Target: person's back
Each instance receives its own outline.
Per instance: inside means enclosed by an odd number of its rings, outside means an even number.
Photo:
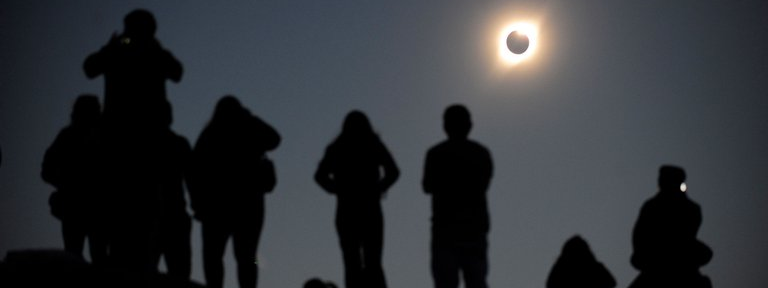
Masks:
[[[332,143],[328,148],[321,165],[329,173],[333,175],[333,189],[332,193],[337,195],[340,209],[353,209],[370,210],[372,205],[377,206],[385,190],[380,187],[383,175],[387,177],[387,181],[393,178],[391,174],[399,173],[394,165],[389,152],[376,136],[371,139],[359,141],[348,139]],[[382,173],[383,166],[386,173]]]
[[[471,123],[468,112],[463,106],[451,106],[446,111],[444,124],[448,139],[431,148],[427,154],[422,185],[425,192],[432,195],[433,223],[433,232],[442,235],[453,237],[469,237],[485,235],[489,229],[489,220],[486,193],[489,186],[493,168],[490,152],[482,145],[468,138]]]
[[[280,143],[280,137],[274,129],[257,117],[252,115],[244,108],[240,107],[238,102],[235,107],[230,108],[226,105],[217,106],[217,114],[222,117],[213,119],[200,136],[193,151],[192,176],[188,181],[191,187],[189,192],[194,194],[193,207],[200,216],[226,217],[252,210],[253,201],[261,201],[264,191],[260,191],[262,184],[256,175],[260,173],[260,162],[266,161],[265,152],[274,149]],[[220,103],[229,103],[226,96]]]
[[[675,193],[660,192],[645,203],[641,209],[640,215],[633,236],[636,255],[645,255],[642,260],[637,261],[638,268],[647,269],[669,269],[682,263],[675,263],[675,258],[668,259],[668,255],[682,253],[690,243],[696,241],[696,236],[701,220],[701,211],[699,205],[687,198],[684,193],[679,192]]]
[[[55,141],[47,151],[44,158],[42,176],[45,181],[53,185],[60,191],[67,193],[76,193],[78,194],[88,192],[98,188],[95,176],[98,169],[98,137],[93,130],[86,128],[69,126],[62,129]]]
[[[428,153],[424,181],[425,190],[430,192],[432,198],[433,216],[432,214],[433,228],[438,233],[448,233],[454,236],[464,236],[484,234],[489,231],[489,217],[486,196],[486,192],[491,175],[492,164],[489,151],[483,146],[471,140],[465,139],[454,139],[442,142],[431,149]]]

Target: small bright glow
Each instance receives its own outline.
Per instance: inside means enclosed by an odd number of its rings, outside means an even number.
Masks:
[[[687,187],[686,183],[682,183],[680,186],[680,190],[683,192],[686,192],[687,191]]]
[[[498,37],[498,48],[499,58],[505,63],[513,65],[528,59],[534,54],[537,49],[538,41],[538,28],[529,23],[519,22],[507,26],[502,29]],[[527,50],[521,54],[516,54],[509,50],[507,43],[507,38],[509,34],[516,31],[528,37],[529,41],[529,45]]]

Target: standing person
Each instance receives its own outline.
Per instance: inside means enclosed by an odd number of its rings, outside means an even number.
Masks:
[[[632,265],[641,272],[629,287],[633,288],[656,287],[677,287],[710,288],[711,284],[710,279],[699,272],[699,268],[707,264],[712,259],[712,250],[696,238],[702,221],[702,214],[700,206],[688,197],[687,185],[685,187],[686,173],[682,168],[670,165],[665,165],[660,168],[658,180],[659,192],[643,204],[632,234],[633,253],[631,259]]]
[[[390,153],[373,130],[367,116],[359,111],[352,111],[346,116],[341,133],[328,147],[315,174],[315,180],[324,190],[337,196],[336,226],[342,251],[345,270],[345,283],[347,288],[384,288],[386,284],[382,263],[383,235],[383,215],[380,200],[399,177],[399,171]]]
[[[166,121],[166,128],[161,133],[158,144],[160,148],[157,157],[162,172],[161,179],[161,190],[162,210],[160,215],[157,244],[157,259],[159,263],[159,256],[163,256],[165,261],[169,277],[176,283],[189,283],[191,271],[191,219],[187,211],[184,188],[184,180],[187,176],[192,152],[190,143],[186,138],[175,133],[171,128],[172,118],[168,117]],[[172,116],[172,109],[169,104],[164,108],[168,111],[163,115]]]
[[[181,63],[168,51],[164,49],[155,37],[157,26],[155,19],[151,12],[141,9],[137,9],[126,15],[124,19],[124,30],[122,34],[114,33],[108,43],[98,51],[88,56],[85,61],[83,67],[88,78],[94,78],[104,74],[105,91],[104,96],[104,115],[109,125],[116,125],[122,128],[148,125],[161,126],[166,116],[162,104],[167,101],[166,96],[165,84],[166,80],[180,82],[183,70]]]
[[[224,268],[222,260],[228,239],[232,237],[237,267],[240,288],[256,287],[258,274],[256,254],[264,219],[264,194],[272,190],[276,182],[273,164],[266,156],[266,152],[273,150],[279,145],[280,137],[277,131],[259,118],[253,115],[233,96],[224,96],[217,104],[213,117],[198,139],[193,151],[193,161],[190,176],[187,181],[195,216],[202,224],[204,273],[208,287],[217,288],[223,286]]]
[[[432,252],[431,267],[436,288],[456,288],[459,284],[459,273],[462,273],[466,288],[487,288],[486,278],[488,270],[487,252],[488,248],[487,236],[490,226],[486,195],[492,175],[493,167],[490,152],[482,145],[468,138],[472,125],[468,109],[461,105],[452,105],[444,112],[444,129],[447,134],[448,139],[431,148],[427,153],[423,181],[423,190],[432,196],[432,239],[431,248]]]
[[[104,75],[104,101],[102,137],[102,157],[105,188],[109,193],[109,257],[115,273],[122,275],[130,285],[145,285],[156,271],[156,256],[160,217],[162,213],[162,180],[164,176],[159,159],[162,152],[157,143],[162,141],[165,128],[164,120],[170,116],[165,108],[167,103],[165,85],[166,80],[180,81],[182,74],[182,65],[172,54],[163,48],[155,37],[157,26],[154,16],[148,10],[136,9],[124,17],[124,31],[120,34],[115,33],[104,47],[86,58],[83,68],[88,79]]]
[[[96,221],[104,217],[97,212],[102,204],[100,200],[100,192],[98,172],[100,168],[98,159],[99,131],[101,108],[98,98],[92,95],[81,95],[76,100],[71,116],[71,123],[60,132],[53,143],[46,151],[43,162],[41,175],[44,181],[56,187],[57,191],[52,194],[50,198],[51,211],[55,217],[61,220],[65,250],[76,255],[82,256],[85,240],[88,239],[92,263],[101,265],[106,257],[106,248],[104,244],[104,235],[99,233],[98,225]]]

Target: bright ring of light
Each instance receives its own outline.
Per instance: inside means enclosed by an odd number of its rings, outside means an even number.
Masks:
[[[531,24],[522,22],[509,25],[502,29],[497,40],[499,57],[504,63],[513,64],[517,64],[531,57],[537,49],[538,43],[538,32],[535,26]],[[527,50],[520,54],[516,54],[509,50],[507,43],[507,38],[509,34],[516,31],[528,37],[529,41],[529,46]]]

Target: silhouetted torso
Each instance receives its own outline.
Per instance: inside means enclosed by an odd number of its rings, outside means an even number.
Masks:
[[[87,77],[93,78],[103,74],[105,83],[104,102],[104,115],[110,126],[115,125],[119,127],[153,125],[162,125],[161,121],[167,116],[162,106],[166,99],[165,83],[167,80],[180,81],[182,74],[182,67],[180,62],[169,52],[163,48],[154,36],[154,19],[151,13],[141,10],[136,10],[126,16],[126,22],[125,33],[119,36],[113,35],[109,42],[100,50],[90,55],[85,61],[83,66]]]
[[[92,202],[100,189],[97,176],[99,171],[98,150],[99,138],[95,127],[76,127],[70,126],[63,129],[56,138],[44,157],[42,175],[43,179],[57,188],[59,192],[67,194],[67,204],[72,205],[66,208],[65,215],[54,215],[58,217],[92,217],[88,213],[93,206]]]
[[[489,151],[479,143],[466,139],[458,139],[444,141],[428,151],[423,182],[424,190],[432,196],[432,229],[435,234],[457,239],[462,238],[475,238],[487,234],[490,226],[486,195],[492,174],[492,163]]]
[[[690,200],[684,193],[672,191],[670,192],[661,192],[645,203],[642,208],[633,232],[633,244],[634,250],[633,265],[640,270],[669,269],[692,266],[696,268],[706,263],[696,263],[694,257],[692,243],[698,243],[696,236],[702,220],[701,211],[699,205]]]
[[[197,217],[201,219],[230,219],[230,217],[238,218],[244,213],[254,212],[254,205],[262,202],[265,191],[261,191],[262,183],[254,176],[259,174],[259,162],[264,160],[264,153],[277,147],[280,137],[274,129],[258,118],[254,117],[245,119],[240,123],[225,123],[210,125],[204,130],[194,148],[194,177],[189,180],[194,187],[189,192],[194,193],[193,206]]]
[[[391,156],[381,142],[376,141],[369,143],[336,143],[329,146],[319,168],[320,171],[334,176],[328,185],[332,187],[329,191],[337,195],[339,213],[347,213],[358,214],[373,210],[379,210],[381,197],[384,192],[381,181],[383,176],[381,171],[382,165],[387,165],[386,169],[392,171],[397,169]]]

